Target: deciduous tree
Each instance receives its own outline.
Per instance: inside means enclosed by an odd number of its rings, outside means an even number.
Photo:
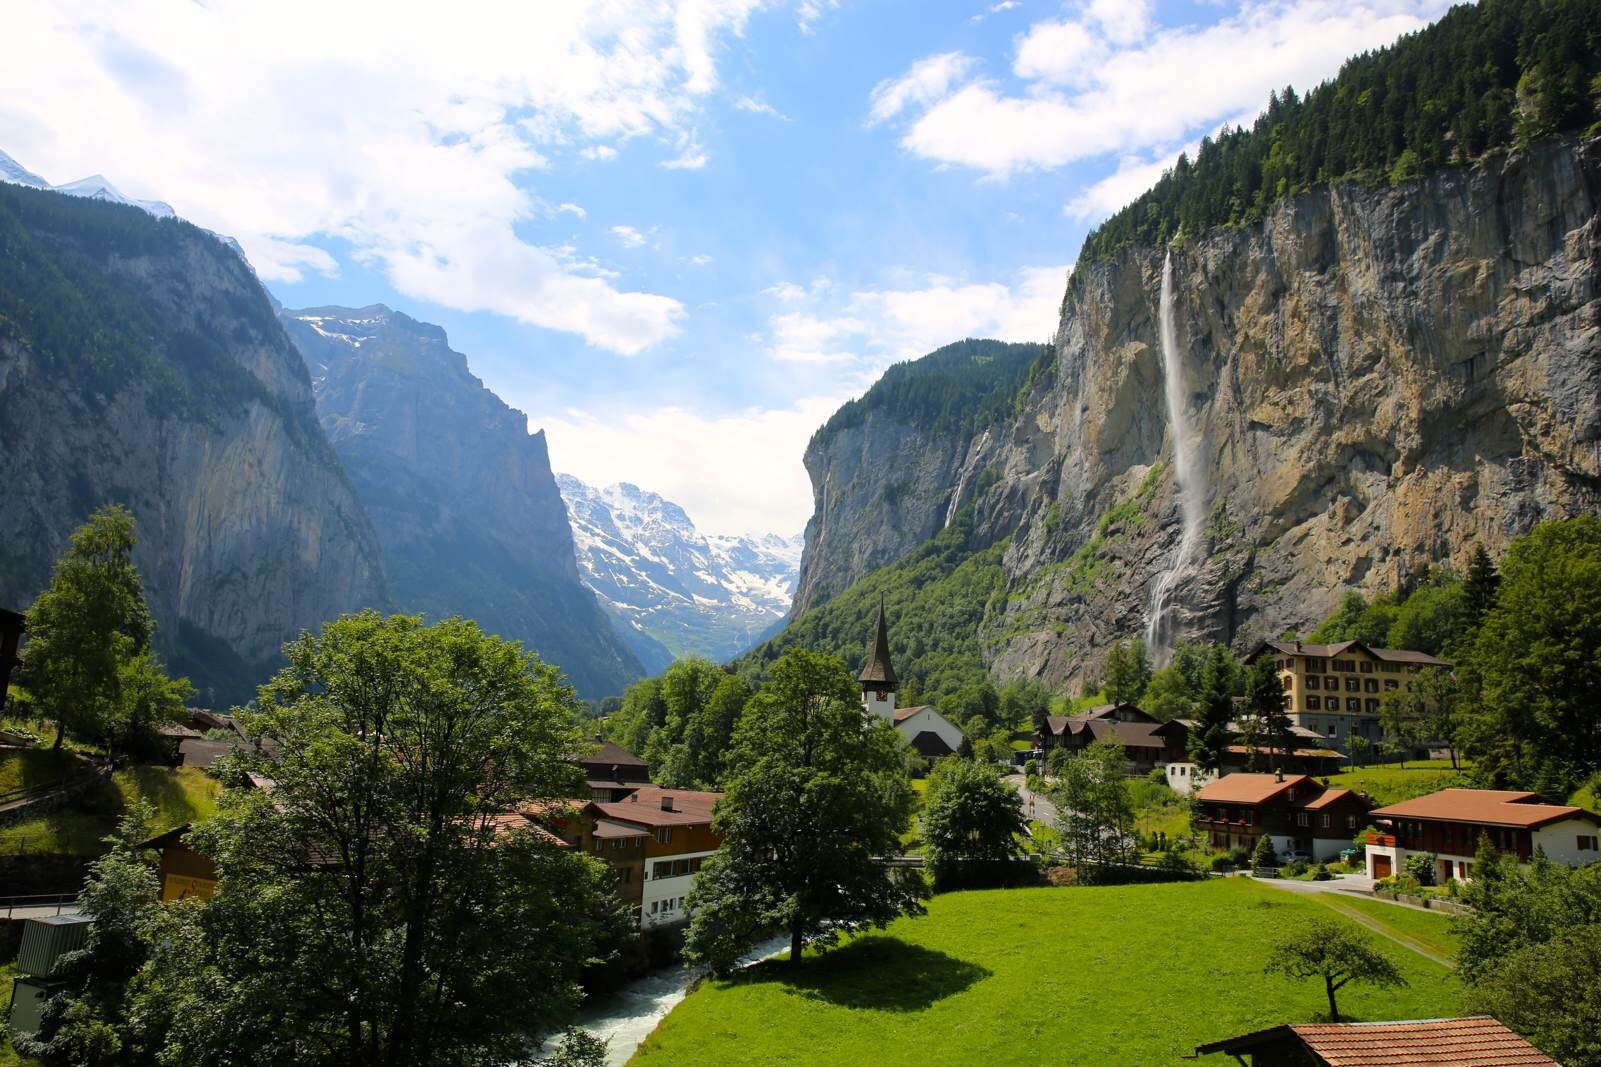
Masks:
[[[1389,958],[1372,945],[1370,940],[1346,923],[1330,919],[1312,919],[1287,934],[1275,947],[1272,958],[1266,968],[1267,973],[1280,973],[1296,979],[1323,979],[1331,1022],[1339,1022],[1336,992],[1352,981],[1388,988],[1404,986],[1408,983]]]
[[[768,681],[747,705],[735,734],[734,775],[714,816],[714,827],[723,837],[723,846],[703,867],[689,900],[692,917],[687,946],[691,957],[724,971],[758,938],[777,929],[790,934],[792,967],[800,966],[805,945],[829,945],[847,931],[886,924],[899,915],[920,913],[927,890],[920,876],[901,877],[881,860],[897,853],[915,802],[901,756],[898,736],[882,719],[863,717],[857,686],[842,661],[832,656],[792,648],[773,665]]]
[[[940,759],[930,777],[920,825],[937,885],[978,883],[1004,880],[1012,861],[1023,852],[1021,838],[1027,832],[1021,797],[991,767],[966,760]]]
[[[1063,759],[1049,794],[1058,812],[1057,824],[1066,856],[1077,867],[1079,878],[1088,882],[1106,878],[1109,866],[1132,860],[1135,845],[1133,804],[1125,775],[1125,752],[1121,743],[1105,738]]]

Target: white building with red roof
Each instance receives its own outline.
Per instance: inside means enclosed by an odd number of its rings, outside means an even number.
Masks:
[[[964,737],[963,731],[931,706],[918,706],[896,710],[896,697],[899,681],[891,663],[885,613],[881,603],[874,639],[869,649],[869,659],[858,678],[862,687],[864,713],[886,719],[913,749],[924,757],[933,758],[954,754],[959,748]]]
[[[1372,820],[1382,832],[1366,846],[1368,874],[1378,879],[1403,871],[1408,857],[1421,853],[1435,856],[1437,882],[1469,879],[1479,842],[1484,837],[1500,851],[1526,864],[1538,848],[1552,861],[1575,865],[1601,861],[1601,816],[1572,805],[1547,804],[1533,792],[1452,788],[1373,810]]]

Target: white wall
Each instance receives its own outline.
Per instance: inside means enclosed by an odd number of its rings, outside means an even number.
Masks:
[[[699,872],[664,878],[649,877],[655,863],[710,857],[716,853],[709,851],[668,856],[649,857],[646,862],[646,878],[644,882],[641,905],[641,926],[648,927],[688,920],[688,913],[681,905],[664,912],[659,905],[663,901],[687,897]],[[652,904],[658,905],[656,912],[652,913]]]
[[[895,709],[895,693],[891,691],[877,691],[869,690],[864,692],[863,701],[864,710],[869,714],[892,720]]]
[[[1532,834],[1532,844],[1542,849],[1551,861],[1576,866],[1601,861],[1601,852],[1594,850],[1579,851],[1577,838],[1582,835],[1593,838],[1601,835],[1601,829],[1592,821],[1581,818],[1570,818],[1535,829]]]
[[[964,737],[962,731],[933,709],[925,709],[897,724],[896,728],[908,742],[924,731],[934,732],[938,736],[954,751],[958,749]]]
[[[1195,790],[1204,786],[1211,780],[1211,776],[1197,768],[1195,764],[1186,762],[1174,762],[1165,765],[1166,780],[1168,785],[1177,792],[1183,795],[1189,795]]]

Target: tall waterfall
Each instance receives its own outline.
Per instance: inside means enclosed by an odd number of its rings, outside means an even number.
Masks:
[[[1174,629],[1170,599],[1177,584],[1192,563],[1201,540],[1205,516],[1206,485],[1205,474],[1197,454],[1198,440],[1190,428],[1186,409],[1187,391],[1184,380],[1183,363],[1176,336],[1173,308],[1173,268],[1170,250],[1164,260],[1159,309],[1159,326],[1164,375],[1164,392],[1171,437],[1174,478],[1179,495],[1182,529],[1179,545],[1151,590],[1145,641],[1156,666],[1165,665],[1171,655]]]

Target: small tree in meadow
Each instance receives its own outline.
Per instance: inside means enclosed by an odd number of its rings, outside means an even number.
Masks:
[[[1318,978],[1323,980],[1331,1022],[1339,1022],[1336,992],[1352,981],[1386,988],[1406,986],[1407,982],[1389,958],[1376,949],[1368,938],[1346,924],[1332,919],[1312,919],[1291,930],[1277,944],[1265,971],[1303,980]]]

